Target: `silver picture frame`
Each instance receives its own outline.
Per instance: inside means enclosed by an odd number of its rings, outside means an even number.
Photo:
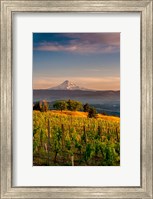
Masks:
[[[80,0],[61,0],[57,1],[49,0],[4,0],[0,0],[1,4],[1,49],[0,86],[1,94],[0,119],[1,123],[0,128],[1,141],[0,156],[1,156],[0,165],[1,170],[0,175],[1,199],[15,199],[19,198],[28,199],[33,198],[37,199],[58,198],[124,198],[133,199],[131,198],[151,199],[153,192],[153,151],[152,132],[153,128],[152,105],[152,87],[153,89],[152,80],[152,73],[153,75],[152,66],[152,51],[153,43],[152,39],[153,33],[152,34],[153,24],[152,15],[153,11],[152,6],[152,0]],[[12,126],[13,120],[12,116],[13,104],[12,76],[13,60],[12,52],[13,48],[12,40],[13,14],[17,12],[96,12],[139,12],[141,16],[141,85],[141,147],[141,186],[137,187],[13,187],[12,181],[13,177],[12,160],[13,162],[13,153]]]

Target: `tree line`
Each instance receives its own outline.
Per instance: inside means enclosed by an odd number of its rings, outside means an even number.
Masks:
[[[74,100],[70,100],[71,99],[67,100],[63,100],[55,101],[54,105],[53,103],[53,108],[57,110],[60,110],[61,112],[65,110],[74,111],[80,111],[87,112],[89,118],[94,118],[92,117],[96,118],[97,112],[95,108],[91,106],[87,103],[86,104],[82,104],[81,102]],[[38,110],[42,112],[45,112],[49,110],[49,106],[47,101],[45,100],[37,102],[36,102],[33,107],[33,110]]]

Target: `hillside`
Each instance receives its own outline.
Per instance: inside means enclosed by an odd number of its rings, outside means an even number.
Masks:
[[[53,110],[49,112],[53,113],[52,114],[61,116],[65,116],[80,117],[87,118],[87,115],[89,115],[85,112],[75,111],[71,111],[65,110],[67,111],[62,111],[62,112],[57,110]],[[97,114],[97,119],[100,119],[108,121],[109,119],[109,121],[113,121],[120,122],[120,118],[118,117],[105,115],[101,114]]]
[[[120,166],[120,118],[111,116],[106,116],[98,113],[98,118],[88,118],[86,113],[82,112],[60,111],[56,111],[51,111],[43,112],[37,111],[33,111],[33,152],[34,156],[33,163],[34,166]]]

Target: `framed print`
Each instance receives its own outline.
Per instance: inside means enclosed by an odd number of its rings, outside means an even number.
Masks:
[[[105,198],[152,198],[152,77],[152,0],[144,1],[72,1],[5,1],[1,1],[1,198]]]

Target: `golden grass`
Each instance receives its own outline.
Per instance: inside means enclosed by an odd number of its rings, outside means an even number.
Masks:
[[[75,111],[71,111],[65,110],[67,111],[65,111],[53,110],[49,112],[52,112],[54,114],[63,115],[67,115],[77,117],[87,117],[87,113],[83,112]]]
[[[89,113],[77,111],[67,111],[69,110],[64,111],[54,110],[50,110],[52,111],[48,111],[53,114],[67,116],[67,115],[69,116],[78,117],[82,117],[87,118],[88,114]],[[100,119],[106,120],[119,122],[120,120],[120,118],[115,116],[110,116],[101,114],[97,114],[97,118]]]
[[[110,121],[116,121],[120,122],[120,118],[116,116],[109,116],[101,114],[98,114],[98,118],[105,120],[110,120],[108,121],[112,120]]]

